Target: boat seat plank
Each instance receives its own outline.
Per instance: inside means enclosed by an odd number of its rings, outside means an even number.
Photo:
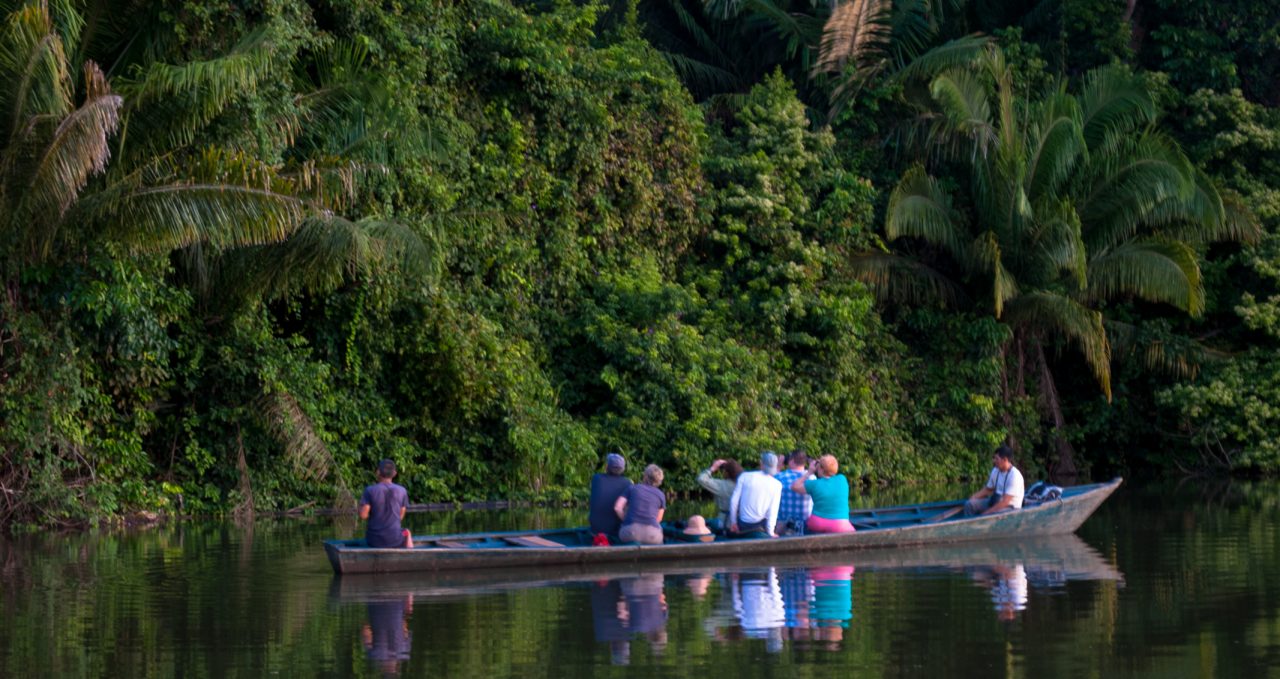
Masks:
[[[517,537],[505,537],[506,541],[517,545],[529,547],[541,547],[564,548],[565,545],[540,537],[533,536],[521,536]]]
[[[433,543],[438,547],[453,549],[464,549],[470,546],[468,544],[463,542],[450,540],[438,540]]]

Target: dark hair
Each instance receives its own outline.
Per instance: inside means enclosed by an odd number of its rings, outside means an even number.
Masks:
[[[995,455],[1012,462],[1014,458],[1014,451],[1006,444],[1002,444],[995,450]]]
[[[786,459],[786,465],[803,464],[807,464],[809,458],[806,452],[803,448],[796,448],[790,452]]]
[[[397,470],[394,461],[388,458],[380,461],[377,468],[377,473],[379,477],[389,479],[395,476]]]
[[[721,466],[720,470],[724,477],[735,482],[738,477],[743,471],[742,465],[734,459],[729,459]]]

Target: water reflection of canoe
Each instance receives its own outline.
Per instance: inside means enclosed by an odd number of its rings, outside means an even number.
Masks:
[[[667,544],[592,547],[590,536],[584,528],[414,537],[416,549],[368,548],[362,540],[331,540],[324,543],[331,564],[337,573],[436,571],[491,568],[531,568],[564,565],[588,566],[621,565],[663,560],[722,559],[739,556],[802,554],[856,549],[1066,534],[1074,532],[1121,483],[1116,479],[1108,483],[1065,488],[1061,498],[1036,506],[990,516],[964,517],[954,514],[963,500],[851,511],[850,519],[859,530],[854,533],[798,536],[773,539],[718,539],[712,542],[685,542],[677,531],[668,531]]]
[[[654,561],[631,565],[609,564],[554,565],[515,570],[485,569],[406,573],[376,576],[368,574],[345,575],[334,579],[331,590],[333,598],[344,603],[378,601],[406,596],[444,598],[507,590],[534,588],[578,582],[619,580],[660,574],[666,576],[707,576],[720,573],[794,569],[822,569],[853,566],[859,571],[884,571],[922,574],[1020,565],[1041,581],[1056,582],[1098,580],[1123,582],[1123,575],[1096,551],[1077,536],[1071,534],[1022,540],[1001,539],[983,543],[969,542],[929,546],[921,545],[892,549],[861,550],[845,553],[829,552],[731,557],[721,560],[691,564],[686,561]]]

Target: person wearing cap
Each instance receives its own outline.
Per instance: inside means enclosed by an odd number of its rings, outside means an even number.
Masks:
[[[779,515],[780,533],[804,535],[805,523],[813,511],[813,498],[807,494],[792,489],[792,483],[804,474],[809,462],[809,458],[804,450],[797,448],[786,457],[785,463],[786,469],[776,476],[783,488],[780,504]]]
[[[392,482],[397,474],[395,462],[389,459],[384,459],[379,462],[377,470],[378,482],[368,486],[364,489],[358,508],[359,519],[368,521],[366,540],[368,547],[387,548],[414,548],[410,532],[402,528],[401,522],[406,514],[408,503],[406,488]]]
[[[838,462],[834,456],[827,454],[814,461],[810,461],[807,470],[791,484],[791,490],[798,493],[806,494],[813,498],[813,510],[806,523],[806,533],[844,533],[856,531],[849,520],[849,484],[847,478],[839,472]]]
[[[728,525],[729,504],[733,494],[737,479],[743,471],[741,464],[733,459],[715,459],[708,468],[703,470],[696,478],[697,483],[713,495],[718,512],[716,529],[721,530]],[[722,478],[715,478],[713,475],[719,472]]]
[[[777,537],[775,532],[782,488],[781,484],[775,477],[778,465],[777,455],[771,451],[765,451],[761,456],[760,471],[745,472],[739,476],[729,506],[729,532],[741,535],[763,532],[767,537]]]
[[[621,521],[614,511],[614,506],[617,501],[632,485],[632,481],[622,475],[626,466],[624,457],[617,453],[611,453],[606,456],[606,472],[594,474],[591,483],[589,501],[589,526],[592,533],[598,535],[606,535],[612,542],[618,542]]]
[[[999,513],[1022,508],[1025,491],[1025,482],[1021,473],[1013,464],[1013,451],[1007,444],[1001,444],[993,454],[993,468],[984,487],[970,497],[964,508],[964,516],[970,516]]]
[[[649,464],[644,471],[641,483],[629,487],[616,501],[614,507],[615,514],[623,521],[619,532],[620,542],[659,545],[665,541],[661,523],[666,507],[665,494],[658,489],[664,479],[664,471],[655,464]]]

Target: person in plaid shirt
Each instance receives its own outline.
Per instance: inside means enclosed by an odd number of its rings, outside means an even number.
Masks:
[[[778,521],[780,528],[785,526],[788,533],[802,535],[806,521],[812,512],[813,504],[812,498],[806,494],[791,490],[792,483],[803,474],[807,466],[809,459],[805,451],[797,448],[786,457],[786,470],[779,473],[776,478],[782,483],[783,489],[780,502]]]

